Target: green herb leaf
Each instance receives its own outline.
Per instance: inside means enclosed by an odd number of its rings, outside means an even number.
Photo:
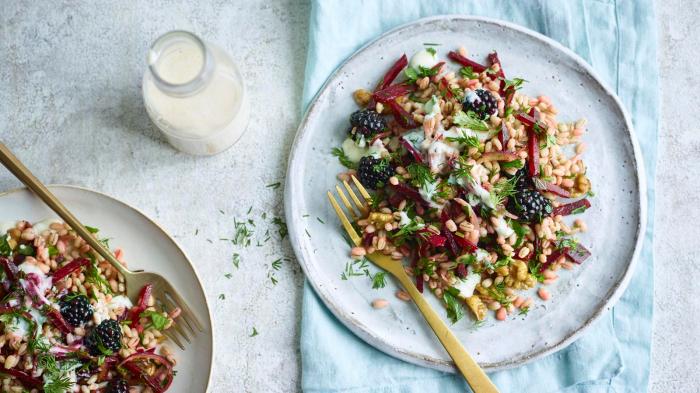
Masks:
[[[150,326],[160,331],[164,330],[167,325],[170,319],[162,313],[154,311],[145,311],[140,314],[140,318],[151,318]]]
[[[20,244],[18,247],[18,253],[25,256],[34,256],[35,254],[35,249],[31,245],[25,244]]]
[[[586,206],[581,206],[577,208],[573,210],[572,210],[570,214],[579,214],[584,212],[588,209],[587,208]]]
[[[285,221],[278,217],[274,217],[272,223],[277,226],[277,231],[282,241],[288,234],[288,229],[287,225]]]
[[[420,66],[416,69],[409,66],[404,71],[404,75],[406,76],[408,83],[415,83],[416,81],[425,77],[431,77],[437,74],[439,70],[436,67],[436,69]]]
[[[517,160],[509,161],[503,161],[499,162],[500,168],[502,169],[515,168],[519,169],[523,167],[524,166],[524,162],[520,159],[515,159]]]
[[[386,273],[384,272],[377,272],[372,279],[372,288],[375,289],[384,288],[386,285]]]
[[[411,177],[411,182],[417,187],[421,187],[426,184],[434,182],[434,178],[432,173],[427,165],[416,163],[411,163],[405,168]]]
[[[458,322],[460,319],[464,317],[464,311],[463,307],[456,297],[447,291],[443,293],[443,301],[445,302],[447,309],[447,314],[453,324]]]
[[[462,130],[460,130],[462,136],[456,137],[447,137],[446,140],[451,142],[455,142],[479,149],[480,147],[480,142],[477,136],[473,135],[468,135]]]
[[[0,256],[3,256],[8,257],[12,255],[12,249],[9,244],[10,236],[6,234],[5,236],[0,237]]]
[[[94,234],[99,232],[99,229],[95,227],[87,226],[86,224],[85,228],[91,233]]]
[[[235,245],[249,246],[251,244],[251,240],[253,232],[248,226],[246,222],[240,222],[235,219],[234,220],[235,237],[230,241]]]
[[[453,118],[453,123],[458,125],[464,127],[477,131],[487,131],[489,130],[488,126],[485,121],[479,119],[477,115],[473,111],[469,111],[466,113],[460,110]]]
[[[258,335],[259,334],[256,328],[254,327],[253,326],[252,333],[248,336],[250,337],[254,337]]]
[[[522,88],[523,83],[528,82],[528,81],[521,78],[515,78],[511,80],[505,79],[504,80],[505,84],[504,85],[504,90],[508,89],[512,87],[516,90],[518,90]]]
[[[266,188],[270,188],[275,189],[279,188],[281,185],[281,183],[280,182],[276,182],[271,184],[266,185]]]
[[[349,159],[345,153],[342,148],[338,147],[332,149],[332,155],[338,157],[339,162],[344,166],[350,169],[357,169],[357,164],[353,162]]]
[[[460,75],[465,78],[468,79],[477,79],[479,75],[478,73],[473,72],[473,68],[468,66],[464,67],[462,67],[459,71]]]
[[[434,57],[435,57],[437,52],[436,51],[434,48],[430,47],[426,48],[426,51],[432,55]]]

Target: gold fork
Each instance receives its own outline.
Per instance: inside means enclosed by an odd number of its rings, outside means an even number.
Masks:
[[[416,288],[412,280],[405,271],[402,262],[380,253],[376,252],[366,256],[369,260],[395,277],[406,290],[440,341],[471,388],[476,393],[496,393],[499,391],[483,370],[464,348],[458,339]],[[352,180],[365,202],[359,199],[347,181],[342,182],[350,197],[348,200],[341,186],[336,185],[336,190],[340,199],[354,221],[368,215],[371,196],[354,175]],[[352,241],[358,247],[361,243],[361,238],[355,230],[351,222],[332,193],[328,190],[328,197],[342,224]],[[352,200],[357,209],[357,213],[349,201]]]
[[[186,349],[178,337],[181,337],[190,344],[190,338],[187,331],[194,337],[196,330],[203,332],[205,328],[192,310],[169,282],[158,274],[140,271],[131,271],[124,267],[103,244],[89,232],[67,208],[34,176],[4,144],[0,142],[0,162],[66,222],[76,233],[88,243],[90,247],[122,274],[125,279],[127,296],[135,303],[142,288],[147,284],[151,284],[153,288],[152,293],[157,305],[161,307],[166,311],[171,311],[177,308],[181,310],[180,315],[173,320],[172,328],[164,332],[170,339],[182,349]]]

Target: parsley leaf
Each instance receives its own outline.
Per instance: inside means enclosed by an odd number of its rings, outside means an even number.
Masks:
[[[425,77],[431,77],[437,74],[439,70],[422,66],[419,66],[417,70],[411,67],[407,67],[404,71],[404,75],[405,75],[409,83],[415,83],[416,81]]]
[[[87,226],[86,224],[85,228],[91,233],[94,234],[99,232],[99,229],[95,227]]]
[[[523,83],[528,82],[528,81],[521,78],[515,78],[511,80],[507,79],[503,79],[505,83],[504,86],[504,90],[506,90],[512,87],[516,90],[518,90],[522,88]]]
[[[150,326],[160,331],[164,330],[167,325],[170,319],[161,313],[154,311],[145,311],[140,314],[140,318],[151,318]]]
[[[436,52],[435,48],[431,47],[427,47],[429,48],[424,49],[434,57],[436,56]]]
[[[464,67],[462,67],[459,71],[460,75],[463,77],[467,79],[477,79],[479,75],[479,74],[474,72],[472,67],[468,66]]]

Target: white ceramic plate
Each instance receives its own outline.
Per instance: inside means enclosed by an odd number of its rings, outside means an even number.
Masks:
[[[483,367],[492,370],[513,367],[563,348],[570,343],[616,302],[628,283],[641,245],[640,230],[645,225],[645,184],[641,158],[630,121],[616,96],[606,88],[588,65],[572,52],[547,37],[512,24],[488,19],[459,16],[441,16],[417,21],[390,31],[356,52],[331,75],[310,106],[299,128],[291,154],[286,187],[286,212],[292,243],[299,261],[315,291],[336,317],[352,331],[371,345],[400,359],[441,370],[454,371],[450,359],[412,304],[399,301],[393,296],[397,288],[393,282],[381,290],[373,290],[368,279],[359,277],[345,281],[339,278],[348,259],[349,248],[340,225],[324,195],[336,184],[336,174],[343,169],[330,153],[331,148],[340,145],[346,133],[349,115],[357,109],[351,93],[358,88],[371,89],[395,60],[404,52],[410,56],[426,43],[440,43],[438,54],[445,59],[447,51],[466,45],[472,59],[483,62],[490,51],[497,49],[507,76],[528,79],[524,92],[530,96],[548,95],[560,111],[560,120],[588,119],[586,141],[590,147],[585,157],[596,195],[584,217],[591,230],[579,239],[593,251],[593,257],[572,272],[562,272],[560,280],[549,287],[553,298],[546,303],[537,302],[526,317],[513,315],[505,322],[491,321],[475,331],[468,316],[452,328]],[[378,311],[371,308],[370,302],[376,298],[391,299],[391,307]],[[443,306],[429,293],[427,297],[444,317]]]
[[[142,213],[124,203],[103,194],[81,188],[69,186],[51,186],[50,189],[84,224],[100,228],[100,234],[111,239],[110,246],[122,248],[130,268],[156,272],[164,276],[188,302],[204,325],[205,332],[197,335],[186,347],[187,351],[181,351],[174,343],[166,341],[169,348],[173,350],[178,361],[175,370],[180,370],[168,392],[177,393],[206,392],[212,368],[213,350],[213,332],[209,309],[201,283],[190,261],[174,240],[157,225]],[[14,221],[24,219],[33,222],[58,217],[28,190],[23,188],[0,194],[0,222]]]

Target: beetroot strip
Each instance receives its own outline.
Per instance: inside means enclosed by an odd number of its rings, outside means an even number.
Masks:
[[[408,60],[406,54],[403,54],[392,66],[387,72],[382,79],[380,83],[380,90],[385,88],[389,86],[394,81],[404,67],[405,68],[408,64]]]
[[[587,209],[591,207],[590,203],[586,198],[567,204],[556,207],[552,212],[552,216],[560,215],[565,216],[570,215],[575,209],[583,208]]]
[[[461,64],[466,67],[471,67],[473,72],[480,73],[488,68],[467,58],[454,51],[450,51],[448,54],[448,58]]]

